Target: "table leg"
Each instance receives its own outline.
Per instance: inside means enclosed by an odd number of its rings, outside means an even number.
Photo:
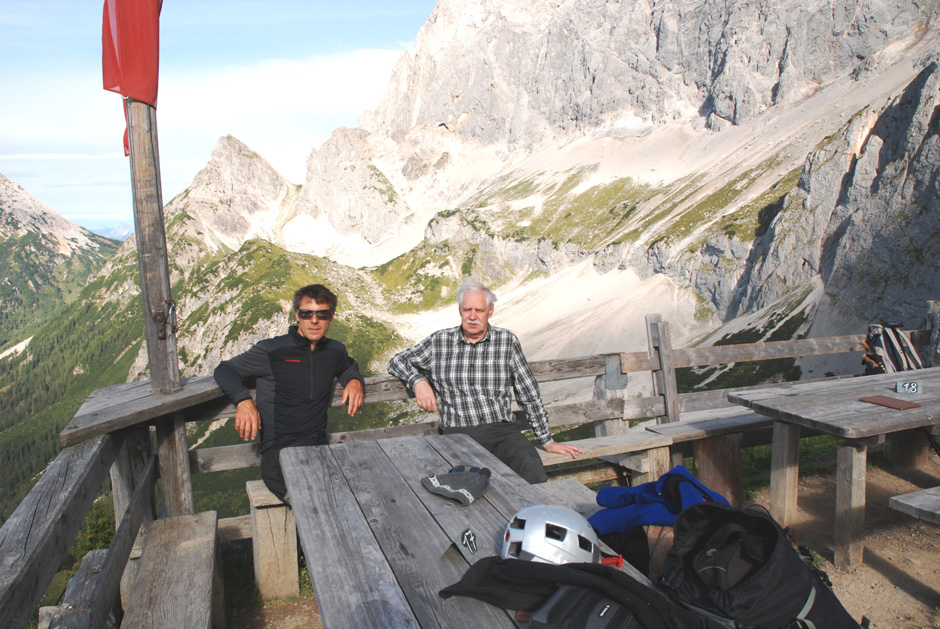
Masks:
[[[770,506],[771,514],[782,527],[790,526],[795,520],[797,502],[800,432],[800,426],[777,421],[773,426],[770,497]]]
[[[838,446],[837,457],[836,504],[834,546],[834,564],[841,569],[848,569],[862,562],[864,549],[863,541],[865,517],[867,446],[856,442],[846,442]]]

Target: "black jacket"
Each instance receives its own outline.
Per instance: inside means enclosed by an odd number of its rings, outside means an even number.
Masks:
[[[261,341],[241,355],[221,362],[214,372],[215,381],[236,405],[251,396],[245,380],[256,379],[256,403],[262,420],[261,433],[262,452],[271,447],[286,447],[299,438],[327,432],[327,410],[330,405],[335,378],[345,387],[352,379],[363,380],[356,361],[351,358],[343,344],[328,338],[322,338],[311,352],[311,342],[299,334],[296,327],[290,327],[288,334]]]

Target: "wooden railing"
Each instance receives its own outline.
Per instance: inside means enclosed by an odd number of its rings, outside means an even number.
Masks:
[[[132,570],[124,571],[140,529],[154,518],[153,497],[157,475],[164,479],[163,491],[175,486],[191,492],[190,474],[241,468],[260,464],[257,443],[189,450],[177,431],[175,443],[159,444],[159,456],[151,453],[148,425],[170,419],[192,421],[232,417],[235,410],[209,376],[185,381],[182,391],[165,395],[151,393],[146,383],[122,384],[95,392],[60,436],[64,448],[0,530],[0,617],[8,627],[26,626],[110,472],[118,530],[103,566],[85,587],[87,606],[61,610],[57,626],[98,627],[118,599],[122,579],[133,579]],[[591,401],[548,406],[551,427],[592,422],[598,435],[619,433],[634,420],[654,418],[661,422],[678,420],[683,413],[730,406],[725,397],[729,389],[678,394],[675,372],[677,368],[854,352],[861,352],[862,335],[738,345],[671,349],[668,324],[655,316],[648,317],[649,351],[534,362],[531,366],[540,383],[577,378],[594,378],[596,395]],[[436,421],[332,434],[331,441],[350,441],[436,432]],[[397,379],[387,376],[366,379],[366,401],[370,403],[408,399],[408,392]],[[634,377],[653,377],[653,395],[629,399],[615,393]],[[926,347],[930,340],[930,329],[911,331],[913,344]],[[938,325],[938,302],[928,302],[930,328]],[[228,526],[244,535],[244,522],[231,522]],[[596,468],[581,478],[597,481]],[[340,392],[337,386],[332,403],[340,405]],[[611,463],[594,463],[593,467],[611,467]]]

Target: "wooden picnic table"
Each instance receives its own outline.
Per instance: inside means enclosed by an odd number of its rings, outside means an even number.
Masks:
[[[504,610],[468,597],[439,598],[439,590],[460,580],[470,565],[482,558],[499,554],[500,539],[510,517],[525,506],[540,504],[563,504],[587,516],[598,509],[592,491],[572,479],[532,486],[466,435],[411,436],[371,441],[283,449],[280,458],[298,530],[324,627],[515,627],[513,616]],[[426,490],[419,481],[430,473],[442,474],[459,464],[489,468],[492,473],[486,495],[465,507]],[[455,545],[469,528],[476,540],[477,552],[465,555]],[[644,582],[644,577],[624,563],[625,570]]]
[[[797,498],[800,430],[803,426],[844,439],[837,449],[836,508],[834,544],[834,563],[842,569],[861,563],[863,556],[866,466],[868,445],[879,442],[887,434],[940,423],[940,366],[928,369],[841,379],[822,382],[796,383],[772,388],[729,393],[728,399],[774,419],[771,479],[771,513],[784,528],[794,522]],[[919,404],[916,408],[900,410],[860,400],[874,395]],[[920,390],[917,394],[896,392],[896,382],[918,382]]]

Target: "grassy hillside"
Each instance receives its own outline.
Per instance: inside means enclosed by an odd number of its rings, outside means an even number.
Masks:
[[[124,380],[140,346],[141,325],[139,316],[130,308],[112,304],[99,305],[88,299],[78,299],[36,331],[27,353],[0,361],[0,464],[0,519],[5,520],[34,483],[47,464],[59,451],[58,434],[93,391]],[[90,288],[81,294],[90,295]]]
[[[0,240],[0,269],[4,269],[0,282],[0,349],[33,335],[47,321],[54,317],[77,298],[91,274],[99,269],[117,250],[119,243],[99,236],[94,237],[100,249],[81,251],[66,258],[42,234],[30,233],[24,236]]]
[[[58,434],[94,390],[126,381],[142,349],[143,326],[135,256],[125,254],[108,275],[86,286],[73,301],[37,329],[27,352],[0,361],[0,504],[0,520],[6,519],[58,451]],[[257,239],[236,251],[201,257],[189,270],[185,279],[177,275],[172,294],[180,307],[179,351],[183,375],[208,375],[220,358],[230,356],[265,336],[286,331],[293,292],[305,283],[322,282],[333,288],[340,298],[340,315],[331,327],[330,336],[345,343],[367,375],[371,365],[382,365],[390,351],[404,342],[390,324],[368,314],[380,298],[367,276],[319,257],[290,253]],[[201,506],[230,514],[240,509],[245,478],[256,477],[257,469],[198,477],[195,487]],[[350,419],[343,409],[334,409],[330,417],[337,431],[391,424],[405,417],[391,405],[372,405]],[[216,432],[204,446],[235,443],[238,437],[230,426]],[[205,427],[196,426],[194,437],[204,434]]]

